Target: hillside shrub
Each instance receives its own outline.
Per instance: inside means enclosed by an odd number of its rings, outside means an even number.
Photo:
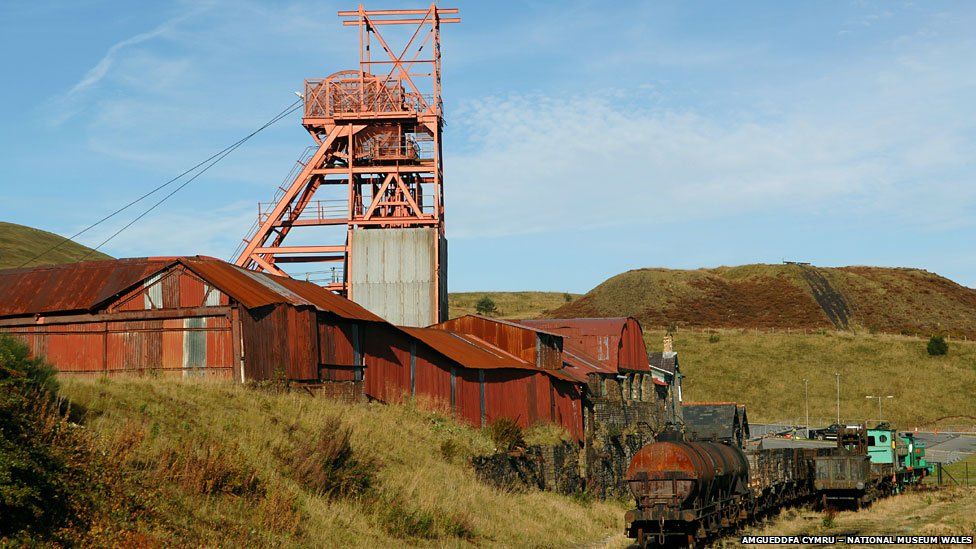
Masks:
[[[708,339],[709,343],[718,343],[721,339],[719,334],[717,333],[711,333]]]
[[[930,356],[942,356],[948,354],[948,344],[943,335],[933,335],[929,340],[927,344],[927,351]]]
[[[522,429],[515,420],[508,418],[500,418],[488,424],[487,431],[489,436],[494,443],[498,451],[507,452],[515,450],[516,448],[525,446],[524,435]]]
[[[0,333],[0,538],[33,535],[43,538],[56,538],[59,530],[81,522],[84,511],[90,504],[90,483],[83,469],[87,456],[86,447],[61,412],[56,396],[58,388],[53,369],[41,360],[30,358],[26,345]]]
[[[207,496],[227,494],[242,497],[260,496],[264,493],[257,472],[241,458],[240,453],[231,451],[223,444],[197,435],[179,441],[162,452],[157,461],[157,471],[161,481],[173,481],[189,492]]]
[[[492,315],[497,313],[497,306],[495,302],[488,296],[484,296],[477,302],[476,306],[476,310],[478,314],[488,316]]]
[[[360,459],[355,453],[350,441],[352,429],[344,424],[339,416],[332,415],[325,417],[319,432],[316,436],[304,438],[297,443],[291,456],[291,467],[294,477],[312,492],[330,497],[344,497],[357,496],[366,493],[373,483],[372,472],[375,468],[369,460]]]

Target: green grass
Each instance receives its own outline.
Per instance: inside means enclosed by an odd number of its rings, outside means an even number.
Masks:
[[[64,238],[53,233],[24,226],[0,221],[0,269],[13,268],[19,267],[42,252],[60,243]],[[72,241],[68,242],[25,266],[35,266],[49,264],[66,263],[80,261],[87,255],[87,260],[112,259],[108,255],[98,252],[92,252],[89,256],[90,249]]]
[[[507,493],[478,482],[468,461],[471,456],[495,451],[486,433],[459,425],[450,418],[419,403],[396,405],[345,403],[298,393],[276,394],[222,382],[124,378],[115,379],[63,379],[62,394],[88,413],[82,428],[93,439],[96,452],[107,457],[130,481],[130,494],[140,502],[144,512],[117,517],[125,525],[125,536],[94,537],[105,546],[139,539],[145,545],[264,546],[513,546],[544,547],[578,545],[604,539],[622,527],[623,504],[594,502],[584,505],[571,498],[543,492]],[[349,447],[343,447],[344,431],[348,435]]]
[[[976,376],[976,343],[951,340],[947,356],[931,357],[926,353],[926,339],[901,336],[825,331],[821,334],[804,334],[747,330],[679,331],[675,335],[675,345],[685,377],[684,396],[687,401],[735,401],[746,404],[750,421],[771,421],[804,418],[804,379],[809,379],[809,404],[811,420],[833,421],[836,414],[836,394],[835,371],[841,374],[841,418],[847,421],[877,419],[877,401],[865,399],[866,395],[894,395],[883,403],[884,419],[892,421],[900,428],[928,425],[946,416],[974,415]],[[649,350],[660,349],[664,331],[651,331],[644,334]],[[947,424],[971,421],[958,419],[941,422]],[[718,342],[709,342],[712,334],[718,334]]]
[[[943,480],[944,483],[951,483],[953,480],[960,485],[976,487],[976,455],[971,455],[967,458],[944,467],[944,472],[948,473],[948,476],[944,475]],[[935,476],[933,473],[932,480]]]
[[[542,317],[548,312],[564,305],[579,297],[579,294],[573,294],[561,292],[527,292],[479,292],[453,293],[449,294],[449,315],[454,318],[468,314],[476,314],[476,305],[479,300],[486,296],[491,298],[495,303],[498,310],[495,316],[501,318],[510,318],[517,319]]]

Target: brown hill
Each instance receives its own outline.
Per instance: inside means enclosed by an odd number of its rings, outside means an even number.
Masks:
[[[647,328],[670,326],[783,329],[863,329],[880,332],[912,334],[946,333],[955,336],[976,337],[976,291],[933,273],[918,269],[871,267],[822,268],[806,265],[785,264],[781,265],[751,265],[693,270],[643,269],[628,271],[607,280],[580,298],[551,312],[552,317],[591,317],[633,315]]]

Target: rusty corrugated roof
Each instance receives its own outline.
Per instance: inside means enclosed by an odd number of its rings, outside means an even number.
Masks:
[[[631,317],[613,317],[609,318],[532,319],[520,320],[521,324],[560,335],[564,338],[564,345],[574,347],[577,354],[583,354],[611,368],[613,372],[623,369],[638,371],[649,371],[647,360],[646,346],[643,340],[643,335],[639,322]]]
[[[387,322],[386,320],[371,312],[359,304],[351,300],[342,297],[314,283],[295,279],[274,276],[273,279],[312,303],[320,310],[333,313],[342,318],[375,322]]]
[[[436,351],[465,367],[479,369],[512,368],[539,370],[533,364],[512,355],[484,341],[474,337],[442,329],[426,328],[419,328],[400,326],[398,328],[429,346]]]
[[[289,303],[287,304],[312,306],[321,311],[335,314],[343,318],[374,322],[386,322],[386,321],[357,304],[313,283],[289,278],[251,271],[223,261],[210,258],[195,257],[180,259],[187,267],[229,295],[249,309],[274,304]]]
[[[518,369],[536,371],[566,381],[577,383],[585,383],[587,379],[565,369],[559,370],[544,370],[474,336],[437,328],[420,328],[397,326],[400,330],[421,341],[436,351],[464,367],[475,369]]]
[[[96,261],[64,264],[31,268],[0,270],[0,316],[22,316],[47,313],[62,312],[91,311],[99,305],[174,263],[174,258],[133,258],[131,259]]]
[[[194,256],[190,257],[149,257],[73,263],[22,269],[0,270],[0,316],[21,316],[96,310],[101,305],[150,277],[179,263],[248,308],[284,303],[308,306],[349,319],[376,322],[386,322],[356,303],[336,295],[314,283],[250,271],[212,257]]]

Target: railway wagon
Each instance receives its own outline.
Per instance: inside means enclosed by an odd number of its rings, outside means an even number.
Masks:
[[[718,443],[704,442],[656,442],[644,446],[632,459],[627,472],[628,485],[637,503],[636,508],[626,513],[627,533],[643,547],[653,543],[662,545],[689,544],[732,526],[749,516],[752,500],[748,485],[749,462],[739,448]]]
[[[834,454],[815,457],[815,475],[814,488],[820,496],[820,506],[825,507],[831,504],[850,505],[858,509],[876,499],[878,495],[878,478],[873,472],[869,457],[864,454],[852,453],[840,447]]]
[[[749,485],[753,503],[753,517],[761,514],[809,497],[814,493],[813,479],[815,478],[814,458],[829,454],[830,449],[780,448],[782,449],[759,449],[747,451],[746,455],[749,463]]]

